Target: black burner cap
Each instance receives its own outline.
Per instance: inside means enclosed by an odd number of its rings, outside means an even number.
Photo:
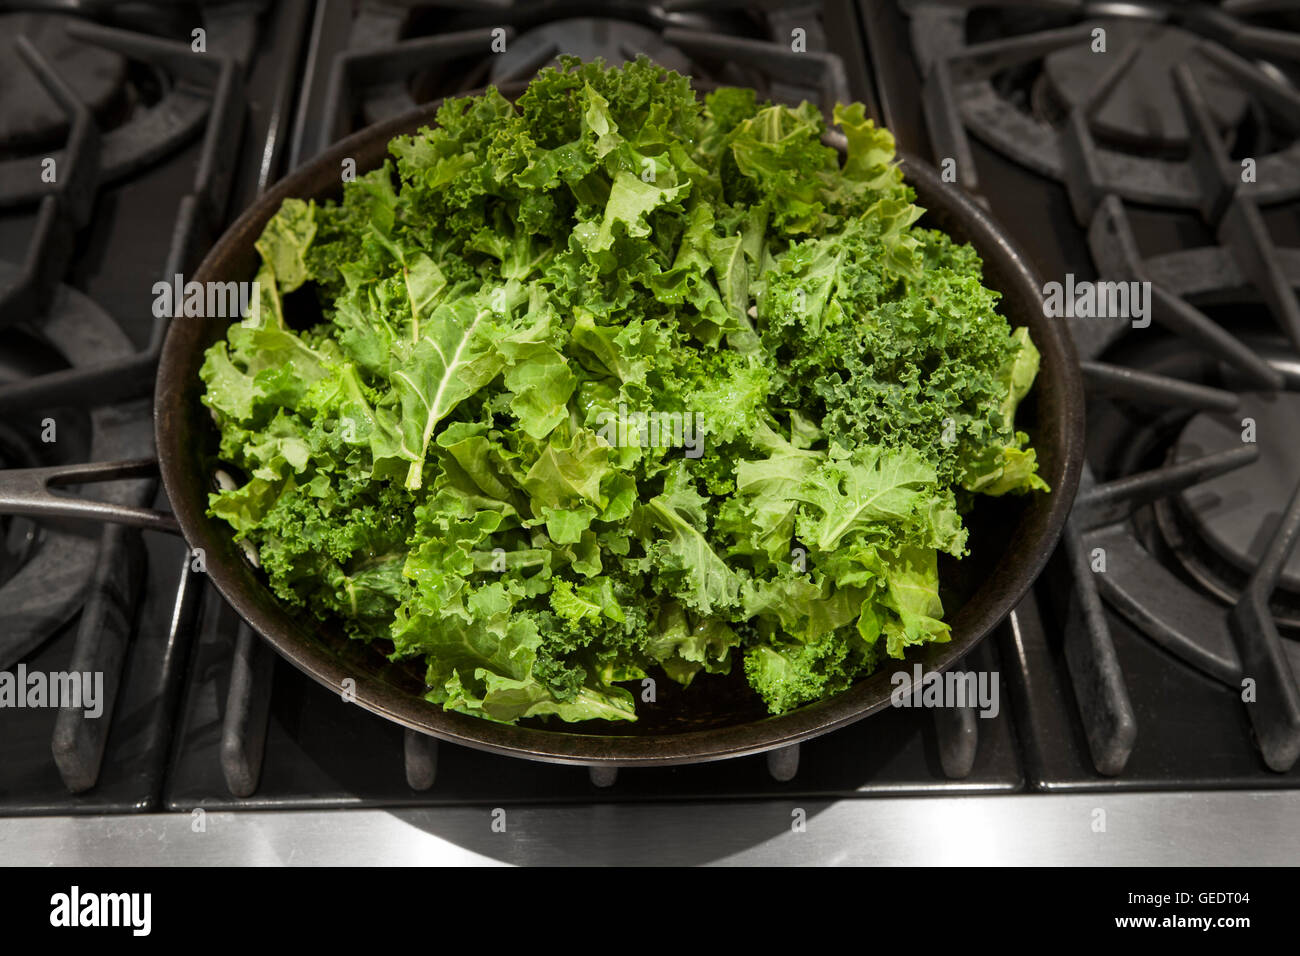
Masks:
[[[1045,56],[1044,67],[1053,95],[1068,109],[1084,101],[1107,68],[1125,55],[1132,44],[1141,44],[1141,51],[1129,65],[1124,76],[1106,98],[1090,123],[1095,136],[1121,146],[1168,149],[1187,145],[1188,129],[1172,76],[1173,68],[1186,61],[1201,90],[1211,116],[1221,130],[1233,129],[1245,119],[1249,98],[1230,80],[1208,65],[1193,47],[1203,41],[1190,32],[1172,25],[1125,18],[1095,22],[1107,30],[1107,53],[1098,55],[1087,45],[1076,44]]]
[[[1231,413],[1200,413],[1189,420],[1174,448],[1174,461],[1181,462],[1243,446],[1243,419],[1252,419],[1259,455],[1256,462],[1183,490],[1179,502],[1191,526],[1213,550],[1247,574],[1255,568],[1290,501],[1300,476],[1300,394],[1286,393],[1241,393],[1239,410]],[[1278,586],[1300,594],[1300,549],[1296,550],[1284,567]]]

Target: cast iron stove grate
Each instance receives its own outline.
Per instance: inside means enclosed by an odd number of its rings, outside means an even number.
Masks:
[[[52,517],[45,485],[113,481],[96,499],[120,508],[141,507],[154,498],[156,484],[139,461],[152,453],[151,393],[162,321],[143,322],[133,311],[157,278],[190,271],[224,220],[248,108],[241,82],[254,47],[262,4],[226,4],[100,10],[105,22],[39,11],[5,18],[6,41],[16,53],[5,63],[7,95],[0,97],[0,223],[7,246],[23,249],[20,261],[0,261],[0,404],[5,422],[0,439],[0,502],[8,554],[0,581],[0,670],[103,674],[102,714],[87,716],[84,708],[6,710],[0,762],[0,808],[11,813],[85,812],[149,809],[159,803],[186,636],[195,603],[190,556],[118,523],[97,528]],[[144,238],[159,198],[177,201],[160,242]],[[132,254],[156,246],[168,249],[157,274]],[[156,96],[142,99],[143,77],[153,82]],[[204,31],[204,49],[197,49],[190,27]],[[129,199],[148,194],[147,213]],[[179,582],[175,581],[161,566],[180,568]]]
[[[1300,35],[1247,20],[1257,12],[1294,9],[1294,3],[1111,4],[1036,2],[990,4],[976,15],[967,4],[905,3],[921,68],[928,129],[936,157],[955,159],[958,181],[973,192],[981,189],[967,131],[1030,170],[1062,181],[1102,282],[1150,284],[1151,319],[1176,342],[1176,361],[1132,364],[1130,319],[1068,319],[1090,391],[1090,420],[1116,421],[1116,406],[1138,421],[1162,423],[1154,430],[1090,428],[1090,459],[1061,553],[1073,584],[1063,645],[1064,660],[1095,771],[1118,778],[1133,753],[1140,727],[1103,599],[1135,630],[1237,692],[1250,681],[1247,732],[1269,769],[1291,771],[1300,752],[1300,644],[1279,635],[1279,622],[1295,623],[1287,560],[1300,534],[1300,462],[1270,449],[1262,457],[1247,422],[1273,426],[1259,441],[1290,441],[1282,423],[1293,423],[1295,378],[1284,375],[1300,348],[1300,250],[1277,241],[1261,207],[1300,197],[1299,97],[1286,72],[1300,57]],[[1216,243],[1145,254],[1134,237],[1129,204],[1137,202],[1193,210]],[[1021,656],[1040,629],[1032,602],[1012,619]],[[1265,316],[1277,330],[1270,338],[1248,337],[1239,316],[1247,308]],[[1115,474],[1102,482],[1093,473],[1104,460]],[[1095,50],[1099,28],[1110,42],[1105,54]],[[1216,321],[1203,311],[1213,306],[1229,321]],[[1284,206],[1281,218],[1293,225],[1295,209]]]
[[[979,189],[968,135],[974,135],[1026,167],[1074,187],[1084,165],[1099,194],[1114,194],[1125,200],[1192,209],[1205,201],[1197,151],[1208,126],[1234,155],[1253,157],[1259,166],[1253,198],[1266,204],[1300,197],[1300,99],[1293,83],[1300,42],[1293,25],[1261,25],[1239,4],[1141,2],[1121,4],[1042,0],[979,5],[922,2],[906,4],[914,49],[922,72],[927,124],[937,156],[953,158],[968,189]],[[1189,116],[1188,93],[1200,100],[1202,116]]]

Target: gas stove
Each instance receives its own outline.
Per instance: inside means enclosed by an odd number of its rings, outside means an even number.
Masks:
[[[151,391],[164,325],[151,311],[153,283],[191,272],[222,230],[270,183],[349,133],[439,97],[528,78],[563,52],[618,63],[639,54],[704,81],[747,86],[776,101],[862,101],[908,152],[932,162],[994,215],[1048,283],[1129,284],[1147,295],[1145,320],[1066,315],[1089,388],[1087,467],[1069,527],[1047,572],[1007,621],[960,666],[1002,676],[1000,708],[891,709],[791,749],[704,765],[615,771],[534,763],[440,743],[348,704],[278,658],[205,582],[201,565],[176,539],[133,528],[18,515],[0,519],[0,671],[103,673],[96,718],[73,706],[0,709],[0,856],[20,862],[135,862],[147,836],[174,862],[332,859],[316,838],[329,832],[349,859],[571,861],[578,845],[591,861],[895,861],[964,850],[1003,860],[1072,861],[1104,852],[1066,823],[1099,807],[1125,808],[1130,839],[1107,862],[1293,862],[1300,857],[1300,457],[1294,437],[1300,397],[1300,14],[1288,3],[861,2],[417,3],[293,1],[68,7],[30,3],[0,20],[0,469],[57,468],[151,455]],[[143,470],[93,476],[71,469],[65,480],[121,479],[77,492],[126,506],[167,505]],[[1204,825],[1201,844],[1170,846],[1159,826],[1172,813]],[[505,847],[484,821],[498,811],[519,816],[530,840]],[[185,842],[197,816],[224,834],[219,848]]]

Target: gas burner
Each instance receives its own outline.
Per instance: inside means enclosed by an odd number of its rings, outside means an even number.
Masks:
[[[1191,666],[1240,693],[1245,677],[1269,687],[1269,706],[1247,709],[1265,765],[1285,773],[1300,754],[1300,725],[1292,707],[1300,708],[1300,642],[1281,635],[1280,628],[1300,624],[1300,605],[1293,584],[1300,498],[1300,454],[1288,444],[1300,396],[1280,390],[1297,355],[1277,332],[1263,333],[1269,310],[1240,304],[1236,343],[1278,376],[1270,392],[1245,383],[1242,369],[1209,349],[1189,349],[1173,335],[1115,342],[1107,354],[1116,364],[1083,362],[1089,389],[1088,460],[1064,541],[1075,603],[1065,637],[1065,656],[1096,768],[1104,774],[1120,773],[1132,752],[1138,728],[1103,601],[1141,634]]]
[[[1276,526],[1300,477],[1300,445],[1282,438],[1293,436],[1296,422],[1300,420],[1300,397],[1292,393],[1251,393],[1240,394],[1238,409],[1231,414],[1199,413],[1189,421],[1173,450],[1173,462],[1242,446],[1243,420],[1250,419],[1256,431],[1270,437],[1260,443],[1260,457],[1250,465],[1184,490],[1178,499],[1196,528],[1223,556],[1248,573],[1258,565],[1267,542],[1259,539],[1259,532]],[[1300,553],[1293,555],[1282,572],[1281,585],[1300,593]]]
[[[201,130],[218,91],[218,80],[228,62],[241,71],[251,55],[260,9],[258,2],[165,11],[144,29],[132,19],[130,29],[105,25],[81,17],[29,14],[0,17],[0,209],[32,203],[51,192],[44,162],[52,158],[60,176],[69,157],[63,146],[70,128],[69,106],[50,94],[48,77],[39,79],[28,58],[17,54],[17,37],[25,35],[48,72],[95,121],[99,143],[94,181],[107,184],[149,165],[193,139]],[[190,33],[195,22],[205,31],[205,53],[195,54]],[[126,4],[122,18],[135,9]]]
[[[1170,462],[1176,464],[1242,447],[1243,420],[1251,420],[1256,435],[1266,436],[1259,444],[1259,456],[1254,462],[1182,490],[1175,499],[1162,501],[1155,508],[1156,521],[1175,558],[1196,582],[1228,605],[1236,602],[1249,576],[1261,562],[1272,531],[1280,520],[1300,479],[1300,446],[1279,437],[1290,435],[1300,414],[1300,396],[1290,392],[1274,393],[1248,392],[1240,394],[1238,408],[1232,412],[1201,412],[1189,419],[1170,452]],[[1284,566],[1270,604],[1278,625],[1300,628],[1300,553],[1294,553]]]
[[[10,553],[4,579],[0,579],[0,602],[6,626],[0,634],[0,670],[6,669],[46,641],[81,606],[100,554],[101,529],[44,524],[39,530],[25,518],[8,520],[5,535]],[[86,412],[68,408],[44,407],[9,416],[0,435],[0,452],[7,468],[145,456],[151,452],[152,438],[147,403],[138,402]],[[22,326],[5,330],[0,341],[0,385],[55,373],[61,368],[93,365],[132,352],[132,344],[114,321],[90,299],[65,285],[54,292],[48,315],[40,320],[40,333]],[[104,489],[103,499],[139,505],[142,494],[150,494],[148,483],[132,482]],[[0,261],[0,287],[17,271],[13,265]],[[53,441],[41,440],[48,421],[54,428]]]
[[[17,37],[26,36],[94,115],[101,127],[125,108],[126,59],[113,51],[87,46],[70,38],[64,29],[67,24],[77,22],[73,17],[35,14],[0,14],[0,151],[13,156],[61,146],[68,133],[68,118],[18,54],[15,43]]]
[[[1293,32],[1254,25],[1210,3],[1061,4],[1052,0],[1005,0],[974,12],[955,4],[925,0],[908,6],[912,43],[922,69],[927,123],[936,155],[955,158],[963,184],[974,191],[978,183],[967,132],[1021,165],[1068,184],[1087,166],[1101,193],[1133,201],[1178,208],[1199,208],[1205,201],[1197,167],[1202,141],[1212,129],[1224,154],[1256,160],[1256,178],[1242,187],[1259,204],[1300,197],[1300,97],[1291,74],[1300,58],[1300,38]],[[1080,144],[1075,114],[1095,143]],[[1098,30],[1105,30],[1105,52],[1093,52]]]
[[[493,58],[490,75],[493,82],[500,82],[523,73],[526,65],[529,72],[549,63],[554,64],[556,56],[561,52],[577,56],[585,61],[599,57],[609,64],[620,64],[636,57],[637,53],[644,53],[660,65],[684,74],[690,74],[691,61],[678,50],[664,42],[659,32],[632,22],[593,17],[558,20],[541,25],[524,33],[501,55]]]
[[[1200,41],[1194,34],[1173,25],[1147,23],[1131,24],[1114,20],[1096,20],[1096,24],[1113,37],[1108,54],[1122,60],[1133,45],[1142,48],[1123,80],[1091,113],[1090,126],[1099,140],[1120,148],[1145,155],[1155,152],[1174,155],[1187,149],[1189,131],[1171,75],[1173,66],[1187,62],[1204,95],[1210,115],[1221,133],[1231,141],[1248,114],[1249,98],[1241,89],[1197,52]],[[1062,118],[1072,109],[1084,105],[1098,74],[1096,55],[1087,46],[1077,45],[1049,53],[1044,59],[1040,82],[1057,107],[1056,115]]]

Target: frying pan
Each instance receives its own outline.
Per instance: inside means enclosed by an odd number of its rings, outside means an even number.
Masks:
[[[942,671],[959,662],[1010,612],[1043,568],[1061,532],[1076,491],[1083,454],[1083,390],[1077,360],[1063,324],[1043,316],[1040,282],[1028,262],[985,212],[923,162],[901,152],[902,170],[927,212],[922,222],[975,246],[984,261],[984,283],[1002,292],[1001,311],[1013,326],[1027,326],[1042,356],[1039,378],[1018,414],[1018,426],[1029,432],[1051,493],[980,500],[968,517],[970,555],[965,560],[941,562],[940,576],[951,641],[912,649],[905,660],[885,666],[834,697],[776,717],[767,716],[735,666],[730,677],[702,676],[687,690],[660,679],[656,703],[639,705],[636,724],[522,722],[514,727],[454,713],[426,701],[423,668],[414,662],[390,662],[379,647],[349,640],[341,631],[285,608],[272,593],[224,524],[205,514],[217,458],[217,431],[201,398],[199,371],[206,348],[223,336],[230,319],[176,317],[169,327],[159,362],[154,405],[157,463],[174,515],[51,494],[47,486],[144,475],[154,470],[154,462],[124,462],[6,472],[0,490],[0,512],[86,517],[181,533],[192,549],[203,549],[208,576],[231,606],[287,660],[328,688],[354,693],[356,704],[402,725],[460,745],[549,762],[617,766],[690,763],[750,754],[793,744],[863,718],[889,705],[895,669]],[[200,283],[251,280],[257,267],[255,241],[284,198],[338,198],[343,160],[353,159],[359,174],[381,165],[390,139],[434,122],[439,100],[351,135],[282,180],[242,215],[216,243],[191,279]],[[523,91],[520,84],[501,89],[509,97]]]

